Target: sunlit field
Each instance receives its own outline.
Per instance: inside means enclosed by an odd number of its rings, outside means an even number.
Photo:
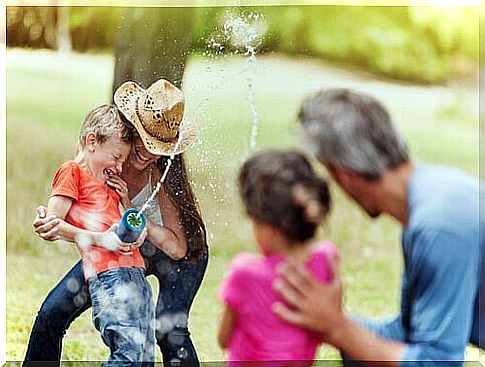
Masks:
[[[201,288],[193,305],[190,317],[190,327],[201,361],[224,360],[224,353],[217,347],[216,334],[221,307],[217,297],[217,289],[233,256],[242,251],[254,251],[249,223],[241,211],[235,189],[235,174],[240,163],[250,154],[249,141],[253,118],[248,98],[247,76],[252,77],[259,119],[256,149],[271,147],[304,148],[299,142],[296,115],[302,98],[323,87],[351,87],[374,94],[387,106],[409,143],[415,161],[455,165],[478,177],[478,81],[431,87],[398,84],[363,74],[356,74],[309,59],[289,59],[275,54],[258,58],[251,75],[244,71],[246,60],[242,57],[205,58],[193,55],[187,68],[184,83],[187,115],[197,120],[201,139],[188,153],[190,173],[208,231],[210,250],[209,266]],[[64,161],[73,157],[79,125],[86,113],[96,105],[110,101],[114,61],[110,55],[60,55],[53,52],[16,50],[7,51],[7,360],[21,360],[25,353],[29,334],[36,312],[47,293],[79,258],[71,244],[42,242],[33,235],[31,224],[36,206],[46,202],[53,171]],[[339,248],[346,289],[345,305],[348,311],[374,316],[398,312],[400,272],[402,268],[399,225],[389,218],[369,219],[332,184],[333,210],[319,236],[331,238]],[[92,322],[89,310],[71,325],[64,341],[63,360],[104,360],[109,354]],[[334,348],[322,347],[317,355],[321,359],[339,358]],[[478,350],[468,349],[467,359],[478,360]],[[156,291],[155,280],[150,280]]]

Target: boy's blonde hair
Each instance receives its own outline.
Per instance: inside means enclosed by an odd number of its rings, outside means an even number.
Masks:
[[[117,133],[120,140],[127,143],[131,144],[133,136],[132,130],[128,124],[124,122],[117,108],[113,105],[103,104],[91,110],[84,120],[82,124],[79,136],[80,149],[84,148],[86,137],[90,132],[94,132],[98,142],[103,143],[112,136]]]

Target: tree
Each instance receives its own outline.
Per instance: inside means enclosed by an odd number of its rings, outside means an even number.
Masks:
[[[113,91],[126,80],[133,80],[145,88],[152,84],[156,80],[163,77],[177,86],[181,87],[185,67],[191,46],[192,36],[192,26],[194,22],[195,8],[126,8],[123,13],[115,46],[115,66],[113,86]]]
[[[65,6],[57,6],[57,29],[56,33],[57,47],[58,51],[63,53],[67,53],[71,52],[72,48],[69,27],[69,7]]]

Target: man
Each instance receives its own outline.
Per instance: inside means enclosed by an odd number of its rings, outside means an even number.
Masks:
[[[289,322],[310,328],[321,334],[323,341],[340,349],[346,359],[359,360],[371,365],[373,361],[385,361],[385,365],[396,366],[402,361],[463,361],[465,348],[469,341],[483,348],[483,338],[479,338],[479,332],[485,332],[484,323],[479,317],[485,301],[480,303],[480,291],[484,288],[483,262],[485,239],[479,228],[479,180],[456,169],[440,166],[417,165],[410,159],[406,145],[394,127],[389,114],[379,102],[370,96],[344,89],[337,89],[318,93],[304,102],[299,115],[305,139],[319,160],[328,170],[339,186],[373,218],[385,212],[403,225],[402,244],[404,260],[401,295],[401,311],[398,316],[383,320],[352,319],[342,311],[343,286],[336,263],[334,280],[328,285],[319,284],[302,266],[289,265],[281,269],[282,278],[275,282],[275,287],[291,307],[280,303],[274,305],[274,311]],[[448,362],[454,366],[460,362]]]

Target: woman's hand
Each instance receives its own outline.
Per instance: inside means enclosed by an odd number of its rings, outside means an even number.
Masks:
[[[47,216],[47,208],[43,206],[39,206],[36,211],[36,216],[33,221],[32,225],[36,234],[41,238],[48,241],[55,241],[61,239],[61,237],[59,234],[58,226],[60,222],[59,218],[54,215]]]
[[[136,242],[130,244],[132,248],[137,248],[141,246],[144,242],[147,236],[148,232],[147,227],[145,227],[142,232],[140,236]]]
[[[125,209],[132,207],[132,205],[129,199],[128,192],[128,188],[126,183],[120,176],[116,175],[110,175],[107,181],[107,184],[115,190],[118,194],[120,198],[121,203]]]

